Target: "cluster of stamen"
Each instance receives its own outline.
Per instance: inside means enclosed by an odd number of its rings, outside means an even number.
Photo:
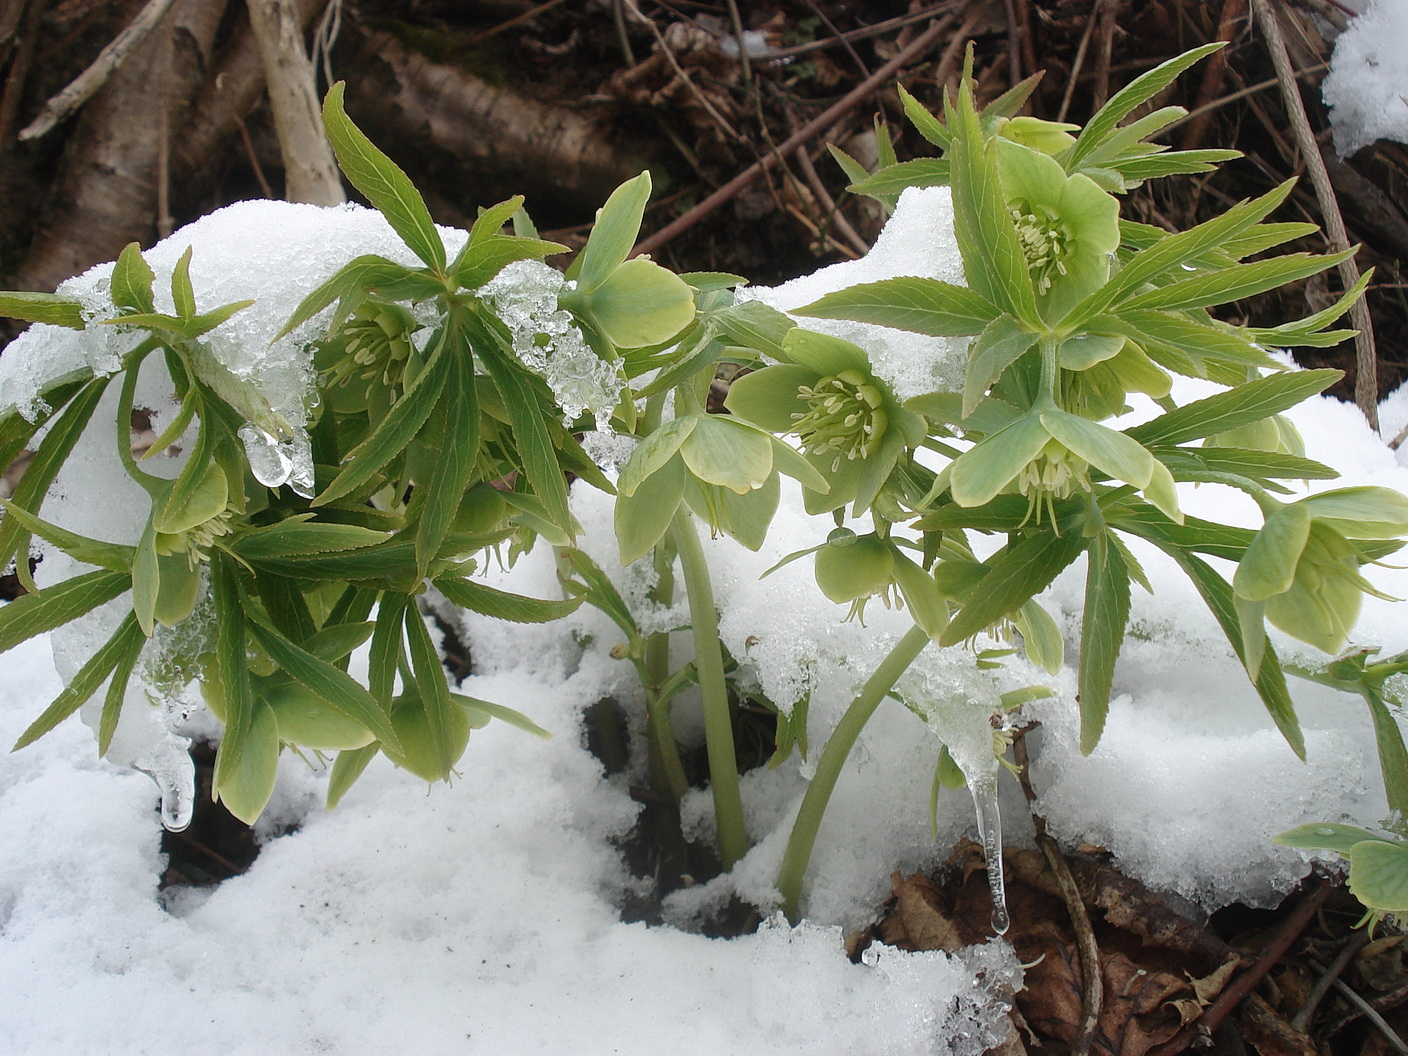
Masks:
[[[1056,441],[1050,441],[1038,456],[1021,469],[1017,478],[1018,491],[1029,499],[1028,519],[1040,524],[1046,512],[1055,523],[1054,501],[1067,499],[1075,491],[1090,491],[1090,484],[1087,474],[1088,464]]]
[[[1020,203],[1009,209],[1016,226],[1024,256],[1039,293],[1045,294],[1049,289],[1054,275],[1066,275],[1065,259],[1070,255],[1070,232],[1066,225],[1039,206],[1033,207]]]
[[[340,336],[343,346],[343,355],[327,373],[329,385],[346,385],[354,376],[364,380],[372,380],[380,376],[381,384],[389,389],[398,387],[411,349],[411,343],[403,320],[389,309],[358,314],[343,326]]]
[[[804,450],[811,455],[835,451],[833,470],[839,469],[842,459],[853,460],[868,457],[877,449],[883,437],[888,422],[880,390],[858,370],[848,369],[837,375],[824,377],[813,386],[798,386],[798,397],[807,403],[807,411],[794,413],[791,431],[801,439]]]
[[[156,552],[163,556],[185,552],[189,567],[194,570],[199,564],[208,563],[215,540],[232,532],[233,510],[228,507],[217,515],[190,529],[173,535],[158,533],[156,541]]]

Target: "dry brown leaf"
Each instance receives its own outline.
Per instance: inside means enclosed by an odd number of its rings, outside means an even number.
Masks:
[[[1239,1011],[1243,1037],[1260,1056],[1319,1056],[1316,1047],[1309,1037],[1295,1030],[1264,1000],[1253,992],[1242,1003]]]
[[[886,943],[915,951],[929,951],[938,950],[949,952],[961,948],[964,944],[958,931],[943,907],[942,895],[927,877],[916,873],[904,881],[896,872],[892,879],[893,893],[896,905],[891,921],[898,921],[904,941],[897,943],[886,937]]]

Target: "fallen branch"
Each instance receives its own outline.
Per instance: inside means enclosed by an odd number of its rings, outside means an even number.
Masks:
[[[76,111],[102,87],[168,11],[174,0],[150,0],[126,28],[103,49],[96,60],[73,81],[44,105],[38,117],[18,134],[19,141],[28,141],[41,137]]]
[[[1350,248],[1348,236],[1334,190],[1309,123],[1277,17],[1265,0],[1252,0],[1253,10],[1266,38],[1266,43],[1276,70],[1292,131],[1300,154],[1309,175],[1322,211],[1330,251],[1336,252]],[[1373,429],[1378,430],[1378,400],[1377,361],[1372,320],[1364,300],[1360,298],[1351,309],[1351,321],[1357,331],[1355,391],[1356,403]],[[1357,263],[1351,257],[1337,266],[1344,289],[1351,289],[1361,277]]]

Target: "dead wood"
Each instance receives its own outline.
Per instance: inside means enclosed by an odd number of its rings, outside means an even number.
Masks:
[[[41,226],[20,267],[5,283],[12,288],[47,290],[98,261],[113,259],[129,241],[149,242],[156,222],[158,160],[169,130],[183,127],[197,90],[205,78],[216,33],[225,7],[224,0],[178,0],[130,57],[81,112],[67,143],[60,173],[51,190]]]
[[[561,215],[565,211],[582,213],[601,203],[618,184],[645,168],[651,157],[649,148],[613,136],[611,128],[587,110],[544,104],[507,88],[497,87],[459,67],[438,63],[407,49],[391,34],[368,31],[350,65],[359,71],[348,87],[348,109],[369,135],[392,156],[416,157],[418,171],[427,175],[422,188],[434,212],[448,221],[461,216],[472,222],[476,205],[489,204],[523,192],[530,211]]]

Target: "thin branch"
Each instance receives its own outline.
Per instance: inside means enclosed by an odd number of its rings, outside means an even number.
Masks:
[[[1252,0],[1253,9],[1264,34],[1278,77],[1294,137],[1319,201],[1331,252],[1350,248],[1347,232],[1318,144],[1310,127],[1277,17],[1265,0]],[[1356,350],[1355,400],[1372,429],[1378,429],[1378,402],[1377,361],[1372,320],[1364,300],[1360,298],[1351,309],[1351,321],[1357,331]],[[1344,289],[1351,289],[1361,275],[1357,263],[1351,257],[1337,266]]]
[[[782,159],[836,123],[871,93],[886,83],[901,69],[921,56],[937,42],[950,25],[952,18],[945,18],[920,35],[907,47],[844,97],[781,144],[776,152],[765,156],[686,213],[639,243],[632,252],[633,256],[653,252],[716,210],[768,171]]]
[[[1371,1004],[1349,986],[1339,979],[1334,979],[1334,987],[1369,1019],[1395,1050],[1408,1056],[1408,1045]],[[1319,963],[1312,960],[1309,962],[1318,970],[1326,971]]]
[[[19,133],[18,140],[27,141],[41,137],[77,110],[103,86],[132,50],[136,48],[167,12],[175,0],[150,0],[126,28],[104,48],[95,61],[72,82],[44,105],[38,117]]]
[[[1352,934],[1328,969],[1323,970],[1320,978],[1290,1022],[1292,1029],[1303,1033],[1319,1004],[1355,956],[1369,941],[1369,928],[1360,928]]]

